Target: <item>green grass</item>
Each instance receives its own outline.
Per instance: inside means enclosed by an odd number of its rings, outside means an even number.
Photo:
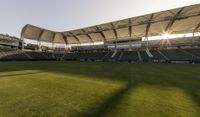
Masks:
[[[167,64],[133,64],[123,63],[79,62],[0,62],[0,117],[200,117],[200,65]]]

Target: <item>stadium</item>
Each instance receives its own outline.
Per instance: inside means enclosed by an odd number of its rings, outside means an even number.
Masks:
[[[2,34],[0,34],[0,116],[5,117],[166,117],[200,117],[200,23],[200,4],[193,5],[157,12],[106,23],[78,29],[65,31],[55,31],[30,24],[26,24],[21,30],[20,38]],[[27,43],[31,41],[35,43]]]

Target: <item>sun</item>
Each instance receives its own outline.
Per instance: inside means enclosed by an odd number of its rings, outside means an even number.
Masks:
[[[163,35],[163,39],[168,39],[169,37],[169,33],[164,33]]]

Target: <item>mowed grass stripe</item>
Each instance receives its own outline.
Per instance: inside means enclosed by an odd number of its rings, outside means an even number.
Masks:
[[[200,116],[200,69],[200,65],[159,64],[133,64],[123,63],[79,62],[2,62],[0,65],[0,116],[5,117],[33,117],[37,116],[44,117],[61,117],[65,116],[72,117],[115,117],[113,116],[122,117],[127,117],[166,116],[175,117],[179,116],[184,117],[196,117]]]

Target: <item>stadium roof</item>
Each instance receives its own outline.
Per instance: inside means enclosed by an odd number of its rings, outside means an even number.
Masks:
[[[62,32],[57,32],[49,30],[28,24],[23,27],[21,34],[21,38],[31,39],[33,40],[49,42],[71,44],[78,44],[98,42],[106,41],[123,40],[132,39],[132,40],[144,37],[161,35],[165,33],[173,34],[182,33],[190,33],[199,32],[200,30],[200,4],[195,4],[197,5],[188,6],[180,8],[164,11],[136,17],[115,21],[108,23],[102,24],[80,29]]]

